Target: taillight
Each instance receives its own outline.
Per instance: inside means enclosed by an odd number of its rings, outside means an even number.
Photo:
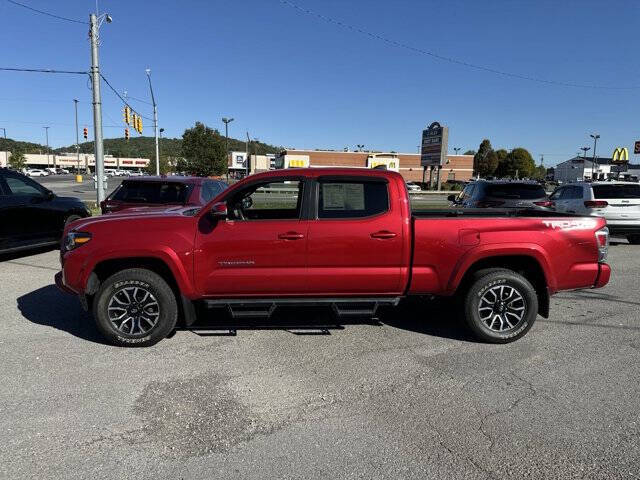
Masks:
[[[598,249],[598,261],[603,262],[606,260],[608,252],[609,242],[609,231],[608,227],[603,227],[595,232],[596,241]]]
[[[591,200],[589,201],[584,201],[584,206],[588,208],[603,208],[608,206],[608,202],[604,201],[597,201]]]
[[[555,203],[552,201],[539,201],[535,202],[532,202],[536,205],[542,207],[550,208],[555,206]]]
[[[477,208],[492,208],[497,207],[504,204],[506,202],[502,201],[476,201],[473,205]]]

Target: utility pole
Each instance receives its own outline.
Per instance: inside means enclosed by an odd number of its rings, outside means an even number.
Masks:
[[[249,144],[250,140],[248,130],[246,133],[247,138],[246,145],[246,152],[245,156],[246,160],[246,176],[248,176],[250,171],[250,167],[249,148]]]
[[[96,14],[90,14],[91,67],[93,102],[94,132],[94,145],[95,167],[97,190],[97,203],[99,204],[105,199],[105,194],[103,185],[104,175],[104,163],[103,144],[102,121],[100,83],[99,63],[98,58],[98,20]]]
[[[47,156],[47,168],[51,167],[50,166],[49,151],[48,132],[49,126],[46,126],[42,128],[44,128],[46,133],[46,138]]]
[[[76,142],[77,164],[77,168],[76,175],[80,174],[79,173],[80,167],[79,142],[78,123],[78,100],[74,98],[75,112],[75,118]]]
[[[159,151],[158,126],[157,107],[152,87],[150,75],[151,71],[148,67],[145,71],[147,75],[151,94],[153,108],[154,118],[154,126],[155,144],[156,166],[156,175],[160,176]]]
[[[591,134],[590,137],[594,139],[593,158],[592,169],[591,180],[594,181],[594,173],[595,165],[597,160],[596,153],[597,140],[600,138],[600,134]]]
[[[90,29],[91,59],[91,70],[93,101],[94,133],[94,141],[95,167],[97,190],[97,200],[98,204],[103,201],[105,197],[103,136],[102,123],[99,63],[98,54],[99,26],[104,19],[110,24],[112,20],[109,14],[101,14],[98,18],[97,14],[90,14]]]
[[[228,124],[235,120],[233,119],[235,118],[229,118],[223,117],[222,120],[224,122],[225,126],[225,150],[227,162],[227,168],[229,165],[229,159],[228,138]],[[227,169],[227,183],[228,181],[228,167]]]
[[[8,152],[9,151],[5,150],[5,167],[9,168],[8,167]],[[6,139],[7,139],[6,132],[6,128],[2,127],[0,127],[3,130],[4,134],[5,144],[5,148],[7,148],[7,144]]]

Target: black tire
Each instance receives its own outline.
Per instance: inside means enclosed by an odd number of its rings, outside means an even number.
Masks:
[[[81,218],[83,218],[82,217],[78,215],[72,214],[73,215],[69,215],[65,220],[64,226],[65,224],[65,226],[72,222]]]
[[[632,234],[627,236],[627,239],[629,243],[635,245],[639,245],[640,243],[640,234]]]
[[[163,278],[150,270],[134,268],[120,271],[108,278],[101,286],[93,301],[93,314],[98,329],[107,340],[117,346],[130,347],[143,347],[152,346],[169,335],[175,329],[178,313],[176,297],[173,291]],[[123,321],[118,317],[121,310],[126,317]]]
[[[538,298],[534,287],[525,277],[511,270],[491,268],[479,271],[475,273],[464,296],[463,308],[465,321],[472,332],[478,339],[491,343],[507,343],[517,340],[526,334],[534,323],[538,312]]]

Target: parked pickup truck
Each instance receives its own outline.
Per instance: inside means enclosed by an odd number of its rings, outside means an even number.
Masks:
[[[404,179],[397,173],[381,170],[316,168],[278,170],[250,176],[217,195],[205,207],[174,207],[166,211],[142,214],[117,213],[76,221],[66,227],[61,248],[62,271],[55,278],[59,287],[78,296],[84,308],[92,310],[98,329],[109,341],[122,346],[149,346],[168,336],[178,324],[191,327],[201,306],[226,306],[234,317],[267,316],[280,305],[330,305],[338,315],[372,315],[381,305],[395,305],[405,296],[456,296],[469,328],[480,340],[505,344],[525,335],[539,315],[548,317],[550,295],[562,290],[603,287],[609,280],[611,270],[605,262],[610,237],[604,219],[528,210],[447,209],[438,211],[412,212]]]

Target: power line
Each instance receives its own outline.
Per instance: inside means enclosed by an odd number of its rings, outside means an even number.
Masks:
[[[0,71],[6,71],[27,72],[42,73],[65,74],[77,74],[86,75],[89,73],[86,71],[70,71],[64,70],[44,69],[22,68],[4,67],[0,67]]]
[[[640,86],[612,86],[580,84],[574,83],[551,80],[515,73],[500,70],[490,67],[471,63],[412,46],[368,31],[358,27],[308,9],[300,6],[288,0],[279,0],[282,4],[290,7],[306,15],[316,17],[328,23],[330,23],[396,47],[404,49],[440,60],[470,68],[512,78],[558,86],[589,89],[618,90],[629,90],[640,89]]]
[[[150,102],[134,97],[127,95],[127,98],[152,106],[153,104]]]
[[[13,0],[6,0],[10,3],[24,8],[40,14],[52,17],[57,19],[66,21],[74,23],[84,24],[88,24],[88,22],[69,18],[60,16],[36,9],[27,5],[22,4]]]
[[[138,114],[143,118],[148,120],[153,121],[153,119],[140,114],[137,110],[132,107],[131,106],[126,100],[109,82],[104,76],[101,72],[100,75],[103,80],[106,84],[122,102],[137,114]]]

